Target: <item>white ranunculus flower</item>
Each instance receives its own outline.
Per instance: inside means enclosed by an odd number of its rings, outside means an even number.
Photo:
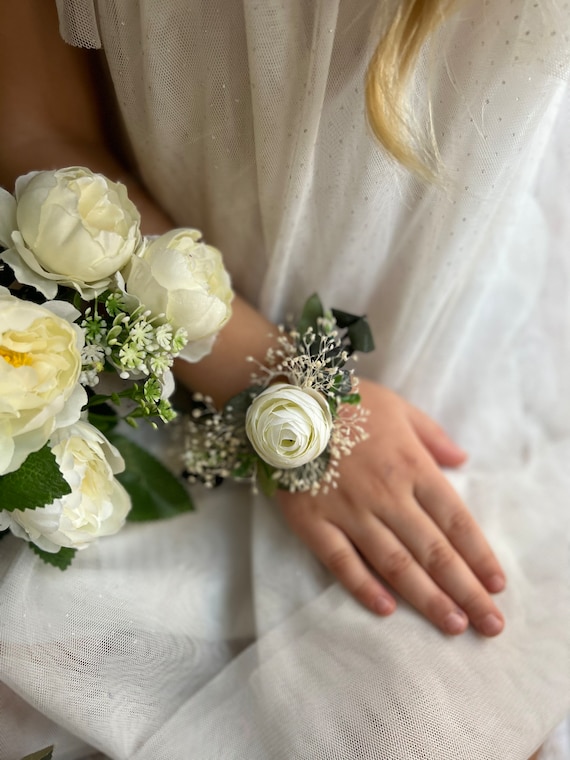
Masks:
[[[295,468],[314,460],[324,451],[329,441],[333,425],[331,413],[325,398],[322,394],[312,388],[303,388],[285,383],[277,383],[269,387],[255,398],[248,409],[245,422],[247,436],[258,455],[267,463],[279,469],[288,469]]]
[[[132,258],[126,271],[126,284],[127,292],[136,296],[155,317],[162,315],[177,328],[185,328],[189,341],[179,356],[194,363],[210,352],[216,335],[231,316],[231,302],[233,295],[229,276],[224,267],[222,257],[218,250],[201,242],[201,232],[190,229],[177,229],[159,237],[149,244],[140,255]]]
[[[131,506],[130,496],[113,475],[124,470],[124,462],[118,451],[96,428],[84,421],[79,421],[70,427],[59,429],[51,438],[50,445],[63,476],[72,489],[70,493],[41,508],[0,512],[0,530],[8,528],[17,536],[33,543],[45,551],[55,553],[62,547],[84,549],[100,537],[115,534],[122,528]]]
[[[4,289],[0,289],[0,475],[16,470],[31,452],[36,451],[44,446],[55,429],[75,422],[80,417],[81,407],[88,401],[85,392],[78,382],[81,369],[81,352],[84,336],[80,328],[46,307],[18,299]],[[61,308],[53,309],[61,312],[66,306],[72,318],[75,313],[69,305],[61,303]]]
[[[7,222],[0,226],[0,240],[9,248],[1,255],[13,269],[19,282],[35,286],[48,298],[55,298],[58,284],[74,287],[86,298],[92,298],[108,287],[114,274],[124,267],[142,243],[139,212],[129,199],[124,186],[82,167],[70,167],[62,170],[33,172],[17,179],[15,194],[16,200],[15,215],[6,196],[0,197],[0,209],[5,208],[15,226],[10,233],[6,228]]]

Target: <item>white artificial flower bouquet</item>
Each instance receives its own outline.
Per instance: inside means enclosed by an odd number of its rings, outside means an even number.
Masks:
[[[17,179],[14,196],[0,187],[0,538],[8,531],[26,540],[45,561],[65,569],[76,551],[120,530],[126,519],[152,519],[192,508],[184,489],[155,459],[115,429],[120,416],[133,426],[142,418],[169,421],[175,416],[167,396],[173,388],[171,368],[176,357],[196,362],[210,351],[215,337],[230,316],[233,292],[219,252],[203,243],[199,231],[185,228],[149,240],[140,234],[140,216],[123,186],[80,166],[51,171],[32,172]],[[104,372],[121,377],[121,388],[108,394],[93,391]],[[121,416],[121,401],[129,410]]]

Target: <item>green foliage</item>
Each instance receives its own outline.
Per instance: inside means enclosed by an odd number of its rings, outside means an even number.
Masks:
[[[137,419],[159,417],[165,424],[171,421],[177,416],[169,400],[161,398],[162,388],[158,380],[150,377],[141,385],[136,382],[131,386],[119,392],[114,392],[109,395],[95,394],[91,395],[86,407],[94,411],[93,421],[89,415],[89,420],[105,434],[113,427],[99,427],[98,422],[103,424],[110,423],[113,415],[117,422],[120,416],[106,403],[110,401],[119,408],[123,400],[134,402],[135,408],[124,417],[125,421],[135,429],[138,425]],[[100,413],[107,415],[109,420],[102,420],[98,417]],[[100,412],[100,408],[106,410]]]
[[[352,405],[356,405],[360,404],[361,400],[360,394],[356,393],[352,393],[341,397],[341,403],[346,403]]]
[[[234,478],[238,479],[246,479],[251,477],[253,472],[254,472],[255,466],[259,459],[255,453],[241,455],[238,464],[232,471],[230,475]]]
[[[56,553],[52,553],[44,551],[31,542],[29,545],[32,550],[36,554],[47,564],[51,565],[60,569],[61,570],[65,570],[71,563],[75,555],[77,550],[75,549],[63,547]]]
[[[20,760],[52,760],[54,747],[53,745],[50,746],[27,755]]]
[[[321,302],[317,294],[315,292],[306,302],[297,325],[298,332],[302,335],[306,334],[307,329],[312,328],[316,332],[318,332],[318,319],[324,316],[324,310]]]
[[[20,760],[52,760],[54,747],[55,746],[51,745],[41,750],[37,751],[25,756]]]
[[[132,502],[132,508],[127,519],[134,522],[151,521],[170,517],[193,510],[193,505],[186,490],[179,480],[153,456],[124,435],[112,431],[108,436],[111,443],[118,448],[125,461],[126,470],[116,476],[130,495]]]
[[[1,508],[8,511],[40,508],[52,503],[54,500],[70,493],[72,489],[62,475],[53,454],[47,444],[40,450],[29,455],[17,471],[0,476],[0,504]]]
[[[113,409],[106,403],[99,403],[93,406],[89,406],[88,413],[88,421],[101,432],[106,435],[116,427],[119,421],[117,416]],[[101,399],[106,397],[97,397]]]
[[[253,398],[259,395],[264,390],[263,386],[250,386],[234,396],[227,402],[224,408],[224,412],[225,416],[231,416],[233,420],[240,420],[245,418],[248,408],[251,406]]]
[[[273,497],[279,486],[278,480],[274,479],[272,476],[275,471],[275,469],[264,461],[259,458],[257,465],[257,482],[262,492],[268,497]]]
[[[333,309],[332,314],[336,321],[338,327],[347,331],[345,340],[348,345],[349,354],[357,351],[365,353],[370,352],[375,348],[374,342],[371,330],[365,317],[353,315],[343,311]]]

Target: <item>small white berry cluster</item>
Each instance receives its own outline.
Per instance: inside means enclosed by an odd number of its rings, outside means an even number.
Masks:
[[[161,317],[153,317],[149,311],[118,289],[105,293],[86,309],[80,324],[85,336],[85,344],[82,350],[82,371],[79,382],[93,388],[99,383],[101,373],[109,366],[116,370],[121,379],[141,379],[143,384],[134,383],[130,388],[115,395],[119,398],[127,397],[138,406],[137,414],[129,414],[129,419],[139,416],[159,416],[164,422],[172,419],[174,415],[169,402],[162,398],[165,379],[175,359],[187,343],[187,332],[182,328],[174,329],[172,325]]]

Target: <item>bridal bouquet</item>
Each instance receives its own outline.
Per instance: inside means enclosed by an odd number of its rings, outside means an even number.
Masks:
[[[195,362],[209,352],[220,328],[230,318],[232,291],[219,251],[203,243],[197,230],[179,229],[149,240],[140,234],[140,215],[128,197],[124,186],[79,166],[53,171],[33,172],[17,179],[14,196],[0,187],[0,531],[8,531],[25,540],[47,562],[66,568],[77,549],[84,549],[100,537],[117,533],[127,519],[149,519],[191,508],[184,489],[156,460],[114,429],[121,417],[134,426],[139,419],[170,421],[175,416],[168,398],[173,386],[171,367],[176,356]],[[111,389],[95,392],[101,377],[111,378]]]

